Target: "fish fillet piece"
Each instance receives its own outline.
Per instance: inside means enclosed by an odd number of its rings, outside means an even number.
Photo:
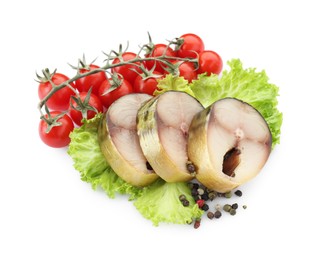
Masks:
[[[173,91],[169,91],[155,97],[144,104],[138,112],[138,134],[143,152],[148,161],[157,174],[167,182],[172,182],[187,181],[195,177],[187,168],[188,161],[187,148],[188,130],[193,116],[204,109],[200,103],[196,99],[184,92]]]
[[[260,113],[247,103],[237,99],[231,98],[225,98],[216,102],[194,117],[189,130],[188,149],[188,155],[196,167],[196,179],[209,188],[219,192],[227,192],[248,181],[257,175],[261,170],[267,161],[271,151],[272,138],[268,125]]]
[[[114,102],[109,108],[105,114],[99,128],[99,140],[101,149],[106,159],[114,171],[125,181],[135,186],[147,186],[158,178],[153,169],[149,167],[146,159],[142,151],[137,133],[137,126],[136,122],[137,118],[137,112],[141,105],[152,97],[151,95],[136,93],[123,96]]]

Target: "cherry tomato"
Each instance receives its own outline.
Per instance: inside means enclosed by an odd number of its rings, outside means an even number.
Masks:
[[[59,90],[50,97],[46,103],[48,107],[49,108],[53,110],[59,110],[63,111],[68,109],[70,102],[70,97],[75,93],[67,86]],[[44,82],[39,83],[38,91],[38,95],[40,99],[42,99],[51,91],[52,87],[51,83],[48,81]],[[60,73],[56,73],[52,76],[51,81],[56,85],[58,85],[70,79],[65,75]],[[74,88],[75,87],[73,83],[69,84]]]
[[[70,139],[69,134],[73,131],[74,127],[74,126],[73,122],[69,116],[65,114],[65,115],[56,121],[61,123],[61,125],[52,127],[52,128],[49,133],[46,133],[47,127],[47,123],[43,120],[40,121],[39,126],[39,134],[42,141],[50,147],[59,148],[67,146],[70,142]],[[62,113],[59,111],[54,111],[50,113],[52,117]],[[47,119],[47,114],[46,117]]]
[[[185,57],[196,58],[197,56],[197,54],[202,53],[200,52],[204,51],[204,43],[202,39],[198,36],[194,34],[188,33],[189,34],[185,34],[180,37],[181,38],[184,40],[183,44],[182,44],[177,52],[177,56],[185,58]]]
[[[114,73],[115,72],[121,75],[122,75],[125,80],[129,81],[129,83],[134,84],[134,82],[139,72],[140,74],[141,72],[141,70],[136,66],[132,64],[128,64],[121,66],[112,68],[112,70],[110,70]],[[130,52],[126,52],[122,54],[123,61],[127,61],[135,59],[138,56],[134,53]],[[120,62],[119,58],[117,58],[113,60],[112,64],[116,64]],[[139,65],[142,63],[138,62],[137,65]],[[137,71],[138,73],[135,72]]]
[[[222,71],[223,65],[222,59],[221,58],[216,52],[207,50],[209,51],[203,51],[203,52],[199,54],[199,65],[198,72],[199,74],[202,73],[206,72],[208,76],[209,75],[214,74],[218,74]]]
[[[161,73],[154,71],[153,74],[158,75],[160,76],[158,77],[152,77],[142,78],[139,74],[134,83],[133,90],[136,93],[145,93],[151,95],[153,95],[154,91],[158,89],[157,87],[158,83],[157,80],[163,77]]]
[[[146,57],[158,57],[164,55],[170,57],[176,57],[176,54],[174,50],[166,45],[167,44],[156,44],[153,49],[151,53],[146,55]],[[145,61],[145,65],[148,70],[151,70],[154,66],[156,63],[155,71],[162,73],[164,73],[165,69],[164,68],[166,67],[164,63],[159,62],[157,61],[152,60],[148,61]],[[168,61],[172,62],[174,60],[169,59]]]
[[[91,93],[90,96],[88,103],[89,106],[93,107],[99,112],[103,112],[103,107],[102,103],[99,98],[95,94]],[[82,125],[82,122],[81,122],[83,118],[82,112],[71,107],[70,108],[69,112],[71,117],[74,122],[75,123],[80,126]],[[92,118],[97,114],[95,111],[91,110],[87,110],[87,119],[91,119]],[[81,101],[84,101],[87,96],[87,92],[81,92],[79,94]],[[76,102],[72,99],[72,104],[74,107],[78,107],[77,106]]]
[[[195,69],[194,64],[190,62],[184,62],[179,66],[179,70],[180,74],[179,76],[183,77],[190,82],[195,79],[197,78],[197,73]]]
[[[107,108],[116,100],[121,97],[127,94],[133,93],[133,88],[131,84],[127,80],[123,79],[120,85],[120,86],[104,95],[103,94],[108,91],[111,87],[111,80],[105,80],[101,85],[99,89],[99,97],[102,102],[103,105]]]
[[[79,92],[88,92],[91,87],[92,87],[92,93],[96,95],[98,95],[98,90],[103,81],[106,80],[106,75],[104,71],[103,71],[101,72],[100,72],[83,77],[75,81],[75,86]],[[89,69],[80,69],[80,73],[82,74],[92,70],[100,68],[99,66],[93,64],[89,64]]]

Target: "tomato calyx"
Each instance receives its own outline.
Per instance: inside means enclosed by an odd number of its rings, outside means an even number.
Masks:
[[[152,40],[150,33],[148,31],[148,35],[149,41],[148,43],[143,45],[141,49],[145,51],[145,56],[149,56],[153,51],[155,47],[155,45]]]
[[[140,66],[140,71],[141,69],[142,73],[138,73],[139,76],[144,80],[148,79],[149,78],[161,78],[162,76],[163,75],[155,70],[156,66],[156,64],[154,64],[154,66],[150,69],[148,69],[143,65]]]
[[[184,39],[182,38],[177,38],[179,37],[175,38],[172,42],[172,44],[176,45],[175,46],[175,49],[173,50],[178,51],[180,49],[184,42]]]
[[[47,68],[43,69],[42,72],[43,76],[41,76],[37,73],[36,72],[36,76],[38,80],[35,80],[39,83],[44,83],[49,82],[54,85],[53,81],[52,83],[52,78],[55,74],[57,70],[56,68],[52,73],[51,73],[49,69]]]
[[[93,111],[97,113],[98,113],[97,109],[89,104],[90,99],[92,90],[92,88],[90,88],[85,97],[83,101],[81,99],[79,95],[77,96],[71,96],[71,98],[75,103],[76,105],[73,104],[73,102],[70,102],[70,105],[72,109],[79,111],[82,113],[82,117],[86,119],[87,119],[88,110],[89,111]]]
[[[97,58],[96,58],[91,62],[88,64],[86,61],[85,55],[83,53],[83,57],[81,60],[79,57],[78,61],[78,65],[76,66],[69,64],[70,67],[74,69],[79,73],[84,70],[85,71],[90,71],[90,65],[91,65],[95,62]]]
[[[47,123],[47,127],[45,132],[48,133],[50,132],[53,127],[59,126],[63,123],[57,121],[60,119],[67,113],[65,112],[61,113],[56,115],[57,116],[52,116],[47,106],[45,104],[45,107],[46,115],[41,115],[40,119],[46,122]]]
[[[180,66],[181,65],[185,62],[183,61],[179,61],[175,62],[175,63],[168,67],[164,68],[166,72],[175,76],[179,76],[180,74],[179,68]]]
[[[111,75],[111,78],[106,79],[108,80],[110,84],[110,88],[104,92],[103,92],[102,96],[104,96],[116,89],[120,87],[121,86],[123,82],[123,78],[122,75],[115,72],[114,71]]]
[[[120,63],[125,62],[124,57],[123,59],[123,55],[128,49],[128,43],[127,46],[123,51],[123,45],[121,44],[119,44],[119,50],[117,51],[113,50],[108,54],[104,52],[103,52],[107,57],[108,58],[104,61],[107,61],[107,64],[109,64],[109,62],[115,60],[115,59],[119,59]],[[131,61],[125,61],[129,64],[133,64],[129,62]],[[138,57],[138,56],[139,55],[135,56]],[[113,66],[116,67],[116,66],[117,65]]]

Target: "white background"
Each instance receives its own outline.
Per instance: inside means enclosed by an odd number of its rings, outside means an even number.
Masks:
[[[18,1],[0,2],[0,68],[1,78],[0,105],[1,111],[0,126],[1,146],[0,195],[0,259],[208,259],[287,259],[291,258],[318,259],[318,175],[318,98],[319,52],[318,29],[319,19],[316,1],[144,1],[50,1]],[[255,67],[259,70],[265,69],[271,81],[280,87],[280,109],[284,114],[281,143],[276,147],[261,174],[242,188],[244,195],[238,202],[248,204],[247,210],[239,210],[235,217],[225,216],[215,221],[203,220],[202,226],[197,231],[191,226],[161,224],[158,228],[142,217],[126,197],[109,198],[101,191],[93,191],[89,185],[81,181],[65,149],[53,149],[42,144],[38,136],[37,85],[35,81],[35,72],[47,67],[72,76],[74,72],[68,67],[67,63],[75,64],[84,52],[88,60],[98,57],[97,62],[103,62],[102,52],[117,48],[118,44],[130,41],[131,50],[137,50],[137,45],[147,42],[147,30],[152,34],[154,42],[162,42],[189,32],[195,33],[202,37],[208,49],[216,50],[225,61],[231,58],[240,58],[246,67]]]

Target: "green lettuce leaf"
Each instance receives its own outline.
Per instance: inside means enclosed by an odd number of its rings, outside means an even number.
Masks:
[[[282,114],[277,108],[278,103],[277,99],[279,88],[275,85],[270,83],[265,71],[257,72],[255,68],[244,69],[240,60],[238,59],[234,59],[228,62],[230,69],[229,71],[224,70],[220,78],[216,75],[208,76],[204,74],[199,75],[197,80],[193,81],[190,86],[196,98],[206,107],[210,105],[214,102],[222,98],[231,97],[242,100],[250,104],[262,114],[269,126],[272,136],[272,148],[280,142],[280,130],[282,123]]]
[[[127,183],[118,176],[107,163],[100,149],[97,132],[98,125],[103,114],[98,114],[92,120],[85,120],[83,124],[80,128],[76,128],[70,135],[71,141],[69,146],[68,153],[74,161],[74,166],[81,174],[81,179],[86,182],[91,183],[93,190],[100,186],[110,198],[114,198],[116,193],[123,194],[128,194],[131,201],[136,198],[141,194],[142,190]]]
[[[170,90],[181,91],[185,92],[191,95],[192,96],[194,96],[194,94],[191,89],[189,85],[187,80],[186,80],[182,77],[175,76],[171,74],[167,74],[166,77],[158,81],[158,85],[157,86],[159,90],[154,91],[154,95],[158,95],[165,92]]]
[[[186,183],[178,182],[180,183],[168,183],[161,179],[159,179],[149,186],[143,189],[143,191],[140,197],[138,197],[134,204],[138,211],[146,218],[152,221],[155,226],[162,222],[180,224],[184,224],[191,223],[193,219],[200,218],[203,213],[195,202],[191,195],[190,189]],[[184,194],[190,203],[188,207],[183,206],[178,197],[183,194]]]

